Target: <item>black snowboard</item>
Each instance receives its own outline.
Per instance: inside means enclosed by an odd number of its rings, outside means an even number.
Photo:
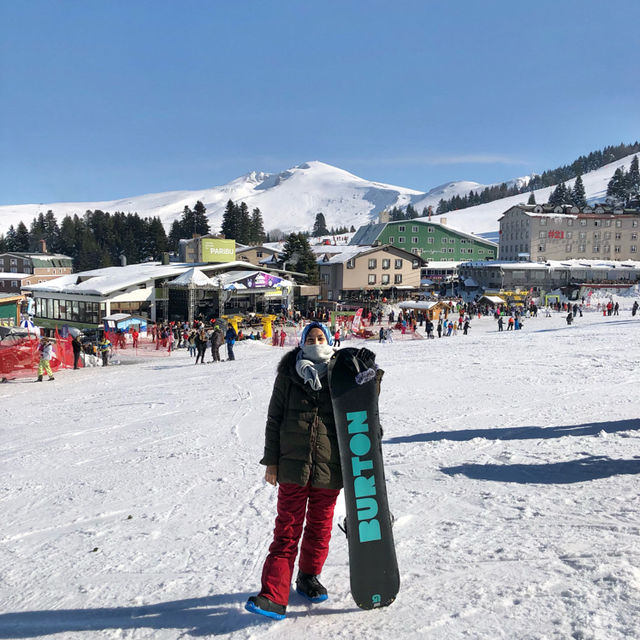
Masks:
[[[346,525],[349,553],[351,593],[357,605],[364,609],[387,606],[393,602],[399,589],[400,582],[392,531],[391,516],[388,505],[381,447],[381,433],[378,411],[378,387],[375,374],[375,354],[366,349],[343,348],[337,351],[329,365],[329,381],[339,444],[346,505]]]

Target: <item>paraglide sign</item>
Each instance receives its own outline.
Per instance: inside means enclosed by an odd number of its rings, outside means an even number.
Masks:
[[[201,241],[201,261],[205,262],[224,263],[236,260],[236,245],[235,240],[222,239],[216,238],[203,238]]]

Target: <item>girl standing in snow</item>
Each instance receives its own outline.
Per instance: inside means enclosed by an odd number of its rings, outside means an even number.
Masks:
[[[262,586],[259,594],[248,599],[246,610],[279,620],[285,617],[299,540],[302,535],[296,591],[314,603],[327,600],[327,590],[318,580],[328,553],[335,503],[342,485],[342,476],[336,429],[327,378],[328,363],[334,353],[331,334],[323,324],[312,322],[302,331],[300,346],[288,352],[280,362],[268,410],[264,454],[261,463],[266,466],[265,478],[268,483],[279,486],[277,512],[273,541],[262,571]]]

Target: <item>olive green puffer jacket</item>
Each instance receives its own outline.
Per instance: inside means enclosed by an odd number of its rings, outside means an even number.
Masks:
[[[300,347],[285,354],[280,363],[268,411],[264,453],[261,464],[268,465],[278,465],[278,482],[305,486],[310,479],[314,488],[342,489],[342,478],[339,452],[331,399],[326,375],[321,378],[322,388],[315,392],[295,371],[296,360]]]

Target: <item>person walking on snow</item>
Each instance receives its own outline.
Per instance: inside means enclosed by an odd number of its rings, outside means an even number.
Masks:
[[[237,334],[233,326],[230,323],[225,334],[225,340],[227,347],[228,360],[235,360],[233,348],[237,337]]]
[[[336,429],[327,376],[328,363],[334,353],[332,335],[324,324],[313,321],[302,330],[300,346],[286,353],[280,362],[268,410],[263,458],[259,461],[266,466],[265,479],[269,484],[278,485],[277,514],[272,544],[263,567],[261,589],[258,595],[250,597],[245,606],[248,611],[276,619],[285,618],[299,541],[302,536],[295,590],[313,603],[327,600],[327,590],[318,579],[328,554],[335,504],[343,483]]]
[[[52,372],[50,361],[54,355],[53,346],[47,337],[42,337],[39,344],[40,358],[38,368],[38,374],[37,381],[39,382],[43,380],[43,374],[46,372],[50,381],[55,379]]]

